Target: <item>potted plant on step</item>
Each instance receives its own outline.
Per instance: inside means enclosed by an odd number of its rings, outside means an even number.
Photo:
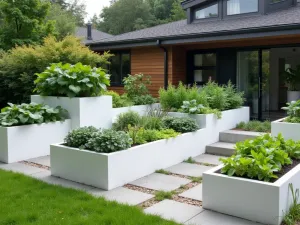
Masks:
[[[285,81],[286,84],[288,88],[287,98],[288,102],[300,100],[300,65],[298,65],[295,69],[291,68],[286,69],[286,70],[283,74]]]

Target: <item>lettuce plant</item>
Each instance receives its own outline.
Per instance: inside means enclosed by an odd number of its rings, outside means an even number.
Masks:
[[[56,63],[47,68],[44,72],[35,74],[39,77],[35,81],[36,87],[34,91],[41,95],[46,96],[57,96],[80,97],[87,97],[96,96],[103,91],[105,91],[110,84],[109,75],[101,68],[92,68],[91,66],[83,65],[80,62],[74,65],[68,64]]]
[[[281,168],[292,163],[292,159],[300,159],[300,143],[291,140],[285,141],[281,134],[276,137],[267,134],[259,137],[253,140],[247,140],[243,142],[237,143],[236,148],[236,154],[226,159],[220,159],[224,164],[224,166],[221,171],[221,172],[230,176],[236,176],[249,178],[254,179],[262,180],[268,182],[279,177],[275,174],[283,169]]]
[[[39,104],[35,103],[16,105],[11,103],[8,103],[9,106],[2,109],[0,115],[0,126],[7,126],[5,127],[14,126],[32,124],[36,124],[52,122],[65,120],[67,117],[67,111],[60,107],[52,108],[46,105]]]

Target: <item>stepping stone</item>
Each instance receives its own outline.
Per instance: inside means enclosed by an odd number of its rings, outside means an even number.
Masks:
[[[47,170],[31,166],[21,163],[13,163],[9,164],[0,164],[0,169],[11,171],[24,174],[27,175],[29,175],[41,172],[47,171]]]
[[[156,173],[150,175],[137,180],[130,183],[130,184],[154,190],[156,190],[171,191],[177,189],[182,185],[185,185],[191,182],[190,180],[184,178],[176,177],[168,175]]]
[[[218,142],[206,146],[206,153],[215,155],[226,156],[230,156],[234,154],[235,152],[235,144],[233,143],[222,142]]]
[[[167,168],[166,170],[172,173],[188,176],[199,177],[201,177],[203,173],[204,172],[211,169],[212,167],[205,166],[201,165],[186,163],[181,163],[174,166]]]
[[[197,215],[203,211],[202,207],[199,207],[182,203],[171,200],[164,200],[144,210],[145,213],[150,214],[161,216],[163,218],[169,220],[173,220],[179,223],[183,223],[189,220]]]
[[[223,163],[218,160],[221,158],[226,158],[226,157],[214,155],[208,154],[203,154],[198,156],[194,158],[193,158],[196,162],[201,163],[206,163],[216,165],[220,165]]]
[[[133,190],[122,187],[121,187],[108,191],[107,191],[99,189],[94,189],[87,191],[94,196],[99,197],[103,197],[107,200],[114,201],[118,201],[116,202],[131,205],[137,205],[150,199],[154,197],[153,195]]]
[[[51,167],[50,166],[50,156],[44,156],[42,157],[34,158],[27,160],[26,161],[38,164],[45,166]]]
[[[206,210],[204,211],[187,222],[184,224],[191,225],[259,225],[261,224],[257,223],[239,218],[230,216],[223,214],[215,212],[208,210]]]
[[[179,196],[192,199],[200,201],[202,201],[202,184],[200,184],[180,194]]]
[[[57,177],[51,176],[51,172],[47,170],[46,171],[38,173],[33,174],[31,175],[32,177],[42,181],[49,184],[62,186],[63,187],[86,191],[94,189],[94,187],[93,187],[75,182]]]

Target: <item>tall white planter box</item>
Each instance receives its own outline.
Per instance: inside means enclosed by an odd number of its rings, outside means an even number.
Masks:
[[[224,166],[222,165],[208,171],[203,174],[203,187],[202,191],[203,201],[203,208],[234,216],[269,225],[280,225],[284,217],[292,203],[292,195],[289,188],[289,184],[292,183],[295,190],[300,188],[300,165],[297,166],[275,182],[271,183],[236,177],[230,177],[216,172]]]
[[[113,122],[115,121],[119,114],[125,113],[131,111],[137,112],[138,114],[142,116],[146,115],[149,110],[158,109],[160,109],[160,104],[158,103],[150,105],[148,105],[128,106],[130,107],[113,108],[112,111],[112,116]]]
[[[0,127],[0,161],[6,163],[11,163],[38,157],[45,156],[50,154],[50,145],[59,141],[63,141],[65,137],[71,129],[71,120],[66,120],[62,122],[45,123],[41,124],[26,125],[11,127]]]
[[[110,96],[89,97],[81,98],[76,98],[47,96],[43,96],[33,95],[31,98],[31,102],[37,102],[35,103],[45,104],[54,107],[60,106],[65,109],[68,110],[70,117],[72,121],[72,129],[75,129],[79,127],[88,126],[94,126],[98,128],[110,128],[112,124],[111,120],[112,112],[112,97]]]
[[[279,120],[271,122],[271,132],[272,136],[276,136],[280,133],[282,134],[285,139],[291,139],[295,141],[300,141],[300,123],[293,123],[283,122],[284,120],[284,118]]]

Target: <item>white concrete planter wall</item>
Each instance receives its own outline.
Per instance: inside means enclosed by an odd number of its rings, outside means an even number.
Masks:
[[[181,162],[189,157],[193,157],[204,153],[206,145],[213,143],[219,140],[219,132],[233,128],[241,121],[247,122],[249,119],[249,108],[240,108],[240,109],[225,111],[221,120],[217,120],[214,115],[206,115],[206,128],[204,128],[192,133],[183,134],[177,137],[166,140],[161,140],[130,148],[130,149],[108,154],[105,154],[71,148],[61,145],[51,145],[51,173],[55,176],[109,190],[150,174],[159,169],[166,168]]]
[[[89,97],[83,98],[56,97],[48,96],[41,96],[35,95],[31,97],[31,102],[34,102],[42,104],[46,104],[52,107],[60,106],[65,109],[69,112],[72,123],[72,129],[85,126],[94,126],[98,128],[110,128],[112,123],[111,121],[112,109],[112,97],[110,96]]]
[[[284,118],[279,120],[271,122],[271,132],[272,136],[276,136],[280,133],[282,134],[285,139],[291,139],[295,141],[299,141],[300,139],[300,123],[293,123],[283,122]]]
[[[265,224],[274,225],[280,225],[283,219],[284,215],[288,212],[292,202],[292,195],[289,188],[289,184],[292,183],[295,190],[300,188],[300,165],[297,166],[275,182],[271,183],[236,177],[231,177],[215,172],[221,169],[223,165],[221,165],[210,170],[203,174],[203,187],[202,191],[203,201],[203,208],[238,217]]]
[[[147,105],[131,106],[127,107],[115,108],[112,109],[112,117],[113,123],[116,120],[117,116],[123,113],[125,113],[129,111],[134,111],[138,113],[142,116],[146,114],[150,109],[160,109],[160,105],[159,103],[155,103],[157,104]]]
[[[65,137],[71,129],[71,120],[67,120],[63,122],[59,122],[38,124],[20,126],[10,127],[0,127],[0,162],[11,163],[37,157],[49,155],[50,153],[50,144],[59,142],[63,141]]]

